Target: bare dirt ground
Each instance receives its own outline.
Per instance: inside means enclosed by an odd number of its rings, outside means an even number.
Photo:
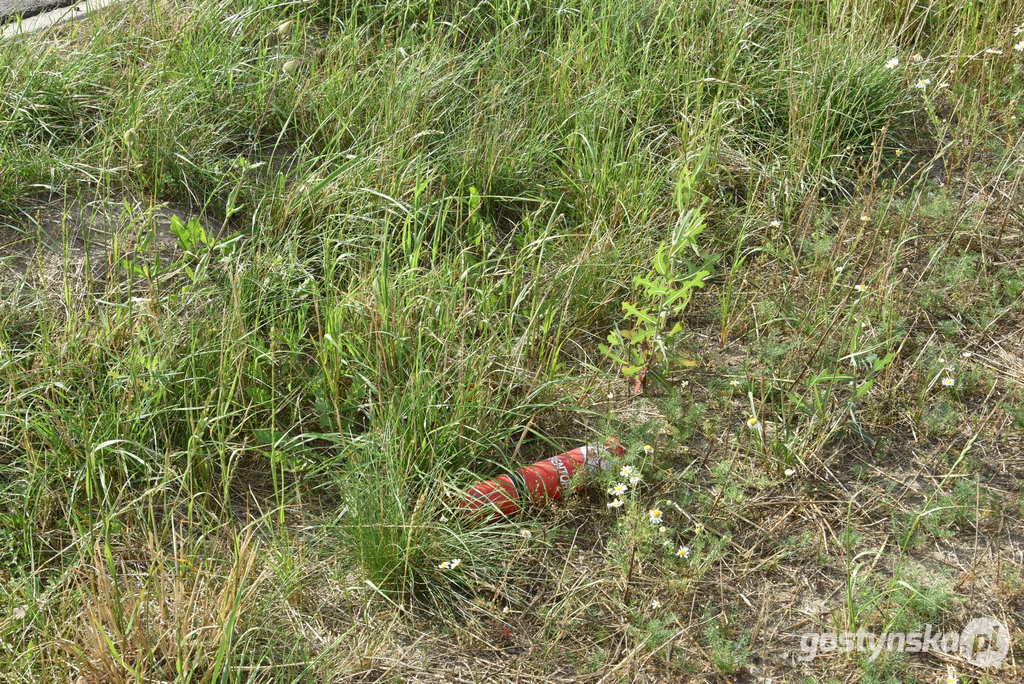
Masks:
[[[187,218],[191,214],[185,207],[166,204],[152,205],[132,199],[96,200],[40,195],[25,203],[15,214],[0,217],[0,287],[10,287],[15,283],[59,295],[67,278],[81,285],[85,279],[107,281],[129,261],[171,260],[180,253],[177,239],[169,228],[172,217]]]

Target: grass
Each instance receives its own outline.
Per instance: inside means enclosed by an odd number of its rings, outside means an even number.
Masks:
[[[309,681],[442,679],[916,681],[955,675],[962,681],[1018,681],[1017,661],[983,671],[954,656],[837,654],[796,661],[805,631],[960,629],[972,617],[1000,617],[1021,646],[1019,555],[1024,482],[1021,115],[1024,13],[1012,2],[922,4],[888,0],[835,3],[626,0],[293,2],[222,1],[116,7],[78,23],[0,43],[0,672],[10,681]],[[451,509],[468,483],[615,434],[628,452],[564,503],[484,525]],[[608,508],[623,464],[641,477]]]

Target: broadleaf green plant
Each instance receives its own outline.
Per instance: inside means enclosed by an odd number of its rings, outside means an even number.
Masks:
[[[685,168],[680,172],[675,189],[675,201],[679,214],[671,235],[659,243],[653,256],[649,272],[634,278],[638,296],[632,301],[623,301],[624,322],[607,335],[608,344],[598,346],[601,352],[620,367],[621,373],[633,381],[633,393],[642,393],[648,372],[658,358],[667,359],[666,343],[684,329],[679,319],[685,311],[696,289],[704,287],[713,259],[705,258],[698,267],[689,254],[698,257],[697,238],[705,228],[704,198],[697,199],[696,185],[700,172],[699,167],[695,172]]]

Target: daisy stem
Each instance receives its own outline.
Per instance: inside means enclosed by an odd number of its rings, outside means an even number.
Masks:
[[[631,547],[629,567],[627,573],[623,597],[623,604],[628,605],[632,577],[634,572],[635,566],[637,546],[637,538],[636,523],[635,516],[632,523],[631,536]]]

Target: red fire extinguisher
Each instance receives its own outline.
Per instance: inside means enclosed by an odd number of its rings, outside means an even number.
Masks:
[[[605,470],[611,467],[609,456],[622,456],[625,452],[620,442],[612,437],[603,446],[583,446],[523,467],[489,480],[477,483],[467,489],[461,508],[468,513],[476,513],[484,509],[495,509],[494,519],[515,514],[528,502],[541,502],[548,499],[557,500],[562,497],[574,473],[582,467],[590,471]]]

